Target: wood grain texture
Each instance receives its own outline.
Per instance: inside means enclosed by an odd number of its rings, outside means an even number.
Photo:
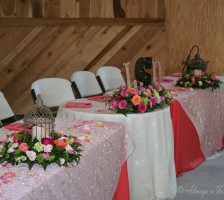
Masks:
[[[165,0],[0,0],[3,2],[0,6],[0,16],[6,18],[32,17],[57,18],[126,18],[165,18]],[[28,7],[28,14],[27,11],[27,5]]]
[[[20,18],[24,18],[28,17],[29,5],[29,0],[17,0],[16,3],[16,15],[18,18],[22,17]]]
[[[214,1],[206,0],[201,1],[193,0],[184,1],[178,0],[166,0],[167,11],[166,32],[167,30],[166,41],[167,42],[166,49],[166,54],[167,74],[174,72],[181,72],[182,68],[182,63],[186,58],[190,50],[193,45],[198,45],[200,49],[200,54],[203,59],[209,62],[208,66],[207,71],[212,72],[216,72],[217,75],[224,75],[224,70],[223,66],[224,60],[224,45],[222,45],[224,41],[224,1],[220,0],[212,0]],[[192,54],[193,59],[194,54]]]
[[[1,5],[0,3],[3,13],[3,15],[7,16],[7,17],[13,14],[14,10],[15,0],[1,0]]]

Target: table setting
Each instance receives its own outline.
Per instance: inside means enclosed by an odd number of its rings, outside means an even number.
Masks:
[[[12,125],[10,129],[6,127],[0,129],[1,142],[0,147],[1,160],[0,175],[0,198],[3,199],[66,199],[112,199],[115,193],[117,187],[122,166],[128,156],[126,153],[126,138],[123,124],[97,121],[89,121],[69,119],[56,118],[54,124],[54,134],[58,134],[57,138],[44,138],[40,141],[35,137],[32,139],[32,134],[17,129],[13,130]],[[61,154],[55,154],[56,148],[60,149]],[[24,121],[20,121],[19,124],[24,126]],[[15,153],[16,156],[10,157]],[[33,144],[27,144],[31,141]],[[28,138],[31,138],[29,142]]]
[[[72,108],[66,107],[66,102],[60,105],[59,108],[57,117],[71,119],[94,120],[116,122],[124,124],[127,137],[127,153],[129,156],[129,139],[132,138],[135,146],[134,150],[127,159],[127,162],[130,192],[130,199],[156,199],[174,198],[176,194],[176,178],[174,160],[173,132],[169,106],[167,106],[170,99],[170,93],[162,88],[158,84],[152,87],[147,88],[142,85],[139,87],[128,88],[127,86],[122,86],[117,90],[114,91],[113,95],[104,102],[92,101],[86,98],[76,100],[73,102],[92,103],[92,108]],[[141,99],[147,103],[147,107],[140,103]]]

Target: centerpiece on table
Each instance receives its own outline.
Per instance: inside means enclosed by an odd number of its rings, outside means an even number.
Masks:
[[[150,112],[158,108],[161,108],[169,104],[170,101],[172,101],[172,98],[169,91],[165,89],[160,85],[156,82],[154,85],[146,87],[142,85],[144,83],[140,83],[139,87],[138,85],[129,88],[125,85],[120,87],[114,92],[112,96],[108,98],[106,103],[109,107],[110,110],[126,115],[130,113],[143,113]]]
[[[178,81],[177,79],[176,86],[187,88],[198,88],[202,89],[209,88],[209,86],[213,90],[219,88],[222,83],[223,82],[216,78],[215,73],[207,73],[206,70],[208,61],[206,62],[202,59],[201,58],[199,52],[199,47],[195,44],[191,49],[189,54],[184,64],[182,71],[182,75]],[[190,60],[191,54],[194,49],[197,49],[194,59]],[[186,66],[187,68],[186,72],[185,70]]]
[[[35,105],[28,109],[24,116],[24,131],[16,132],[8,135],[6,139],[0,142],[0,162],[4,165],[8,164],[15,165],[21,163],[27,163],[30,170],[34,164],[38,164],[42,166],[45,170],[49,164],[55,163],[60,166],[66,166],[74,161],[78,163],[80,160],[82,150],[81,145],[76,137],[61,134],[54,131],[54,118],[52,113],[48,107],[44,105],[42,100],[40,96],[38,96]]]
[[[4,165],[8,164],[15,165],[22,163],[27,163],[30,170],[34,164],[38,164],[42,166],[45,170],[49,164],[55,163],[59,166],[63,166],[67,167],[69,163],[75,162],[79,163],[81,155],[82,148],[81,150],[81,145],[78,141],[76,137],[72,136],[69,136],[54,132],[51,133],[53,137],[49,138],[42,138],[40,142],[37,138],[32,139],[31,133],[21,131],[23,132],[15,132],[10,135],[4,140],[0,142],[0,162]]]
[[[183,87],[186,88],[198,88],[203,89],[208,88],[212,88],[212,90],[219,88],[221,88],[220,87],[222,83],[223,82],[218,79],[217,79],[214,73],[207,73],[200,70],[196,70],[188,70],[184,72],[180,78],[180,79],[177,80],[176,85],[177,86]]]

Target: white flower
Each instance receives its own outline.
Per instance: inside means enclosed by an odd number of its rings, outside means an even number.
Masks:
[[[14,143],[12,146],[13,148],[17,148],[18,147],[18,143]]]
[[[7,153],[10,153],[15,152],[15,149],[12,147],[10,147],[7,151]]]
[[[202,86],[203,85],[202,81],[198,81],[199,86]]]
[[[61,137],[57,140],[66,140],[66,137]]]
[[[34,161],[36,158],[36,152],[32,151],[26,151],[26,155],[28,156],[29,160]]]
[[[49,144],[48,145],[44,145],[44,152],[49,153],[52,151],[53,147],[53,145]]]
[[[65,163],[65,159],[63,158],[58,159],[60,160],[60,164],[63,165]]]
[[[68,143],[65,148],[66,150],[67,151],[72,150],[73,152],[73,149]]]
[[[9,143],[10,142],[13,142],[14,141],[12,137],[8,138]]]

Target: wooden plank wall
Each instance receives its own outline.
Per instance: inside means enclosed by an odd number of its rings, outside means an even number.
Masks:
[[[186,58],[191,48],[195,44],[199,46],[200,50],[200,55],[204,60],[209,61],[207,71],[212,72],[216,72],[217,75],[224,75],[224,33],[224,0],[205,0],[201,1],[197,0],[189,0],[185,1],[181,0],[166,0],[167,13],[166,24],[166,68],[168,74],[172,72],[177,71],[181,72],[182,68],[182,63]],[[194,55],[197,52],[192,52],[192,59]]]
[[[155,60],[159,60],[164,67],[165,57],[165,31],[163,22],[159,24],[133,25],[119,25],[113,24],[103,25],[39,25],[31,24],[19,26],[16,18],[27,17],[31,17],[35,16],[35,18],[50,17],[100,17],[104,18],[114,16],[112,11],[113,6],[106,4],[106,0],[93,0],[98,6],[89,1],[65,0],[61,1],[57,0],[32,1],[20,0],[1,0],[1,17],[0,22],[6,18],[15,18],[15,20],[9,25],[4,25],[0,26],[0,46],[5,48],[0,48],[0,89],[5,95],[13,110],[17,114],[24,113],[33,103],[30,91],[31,83],[39,78],[52,77],[58,77],[65,78],[69,80],[72,72],[80,70],[87,70],[95,72],[97,68],[103,65],[111,65],[120,67],[125,77],[123,62],[131,61],[131,70],[132,80],[134,80],[133,70],[135,62],[139,57],[152,56]],[[118,6],[117,15],[122,16],[125,12],[125,17],[157,17],[163,14],[164,6],[161,0],[140,1],[130,0],[122,0],[120,1],[110,1]],[[74,8],[75,14],[71,9],[71,4]],[[107,19],[103,20],[105,24],[107,23]],[[147,7],[144,7],[144,2]]]
[[[116,17],[129,18],[165,18],[165,0],[0,0],[1,6],[0,12],[0,16],[6,18],[22,18],[27,17],[32,18],[32,17],[55,18],[112,18]]]

